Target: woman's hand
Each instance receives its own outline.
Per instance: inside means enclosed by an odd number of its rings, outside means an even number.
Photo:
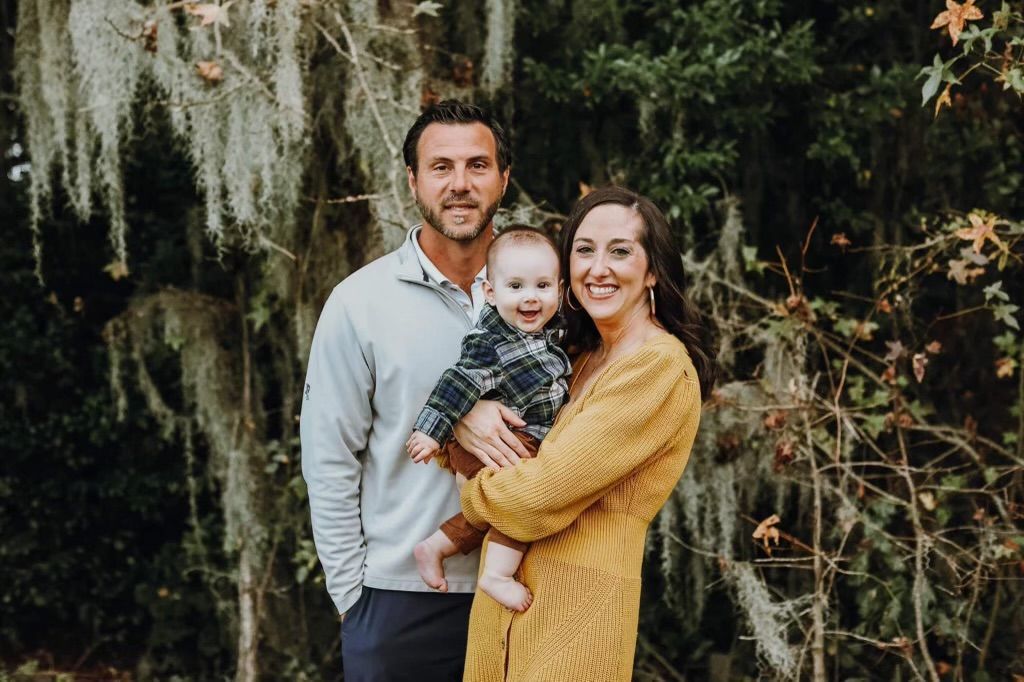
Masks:
[[[521,457],[529,457],[529,452],[508,426],[521,427],[526,423],[511,410],[499,402],[481,399],[454,427],[454,436],[463,448],[475,456],[487,467],[496,470],[517,464]]]

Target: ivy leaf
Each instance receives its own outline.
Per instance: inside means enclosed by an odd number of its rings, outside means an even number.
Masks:
[[[992,28],[997,31],[1005,31],[1013,14],[1008,3],[1004,0],[1000,10],[995,11],[993,14],[993,24]]]
[[[755,272],[760,275],[764,270],[767,264],[757,258],[757,247],[753,246],[742,246],[741,251],[746,272]]]
[[[983,254],[975,253],[972,248],[968,247],[960,249],[961,257],[965,260],[976,265],[983,266],[987,265],[990,261],[988,257]]]
[[[418,3],[413,9],[412,17],[414,18],[422,14],[433,17],[439,17],[438,10],[442,8],[443,4],[430,0],[425,0]]]
[[[1002,290],[1002,281],[1000,280],[984,288],[983,290],[985,297],[986,303],[990,303],[992,299],[997,299],[1005,302],[1009,301],[1009,297],[1007,293]]]
[[[940,84],[944,82],[951,84],[956,84],[960,82],[952,71],[952,67],[960,58],[956,57],[944,63],[937,53],[933,59],[933,64],[929,67],[925,67],[918,73],[917,78],[927,75],[928,77],[922,89],[922,107],[938,92]]]
[[[922,106],[924,106],[937,92],[942,80],[944,65],[939,55],[935,54],[932,67],[925,67],[918,76],[927,74],[928,78],[922,88]]]
[[[971,25],[963,35],[964,39],[962,48],[965,55],[969,53],[978,39],[981,39],[985,45],[985,52],[992,52],[993,38],[997,30],[993,28],[981,29],[976,25]]]
[[[1019,331],[1020,327],[1014,315],[1019,310],[1019,306],[1008,303],[1004,303],[999,305],[994,306],[992,310],[995,319],[1005,324],[1012,329]]]
[[[868,416],[863,419],[863,430],[872,438],[877,438],[885,428],[885,416],[881,414],[874,414]]]
[[[1004,83],[1003,88],[1004,91],[1008,89],[1013,88],[1015,92],[1020,93],[1024,92],[1024,71],[1019,67],[1014,67],[998,78],[997,80],[1003,80]]]
[[[872,321],[863,322],[850,318],[844,318],[835,323],[835,330],[839,333],[848,338],[856,337],[858,340],[869,341],[873,339],[873,333],[879,328],[878,324]]]
[[[1008,355],[1016,355],[1019,350],[1017,346],[1017,339],[1015,334],[1010,331],[1005,331],[1004,333],[993,338],[994,345],[1001,351]]]

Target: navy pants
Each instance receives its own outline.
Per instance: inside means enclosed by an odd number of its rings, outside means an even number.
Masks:
[[[364,586],[360,598],[347,613],[342,626],[342,659],[345,682],[455,682],[462,680],[472,594],[445,594],[429,592],[409,592],[375,589]]]

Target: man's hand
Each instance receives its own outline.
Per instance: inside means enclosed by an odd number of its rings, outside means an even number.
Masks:
[[[517,464],[521,457],[529,457],[529,451],[507,426],[522,427],[526,423],[507,407],[497,401],[481,400],[454,426],[454,436],[463,448],[475,456],[487,467],[496,470]]]
[[[434,439],[419,431],[414,431],[406,444],[407,452],[415,463],[428,462],[440,451],[440,444]]]

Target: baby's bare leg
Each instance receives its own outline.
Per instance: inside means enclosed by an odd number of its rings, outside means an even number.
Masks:
[[[529,590],[513,577],[518,568],[523,557],[523,552],[491,541],[488,545],[482,573],[479,580],[479,586],[487,595],[507,608],[521,612],[526,611],[532,602],[532,596]]]
[[[444,572],[443,561],[459,552],[458,547],[439,529],[429,537],[415,546],[414,555],[420,576],[427,585],[442,592],[447,592],[448,587]]]

